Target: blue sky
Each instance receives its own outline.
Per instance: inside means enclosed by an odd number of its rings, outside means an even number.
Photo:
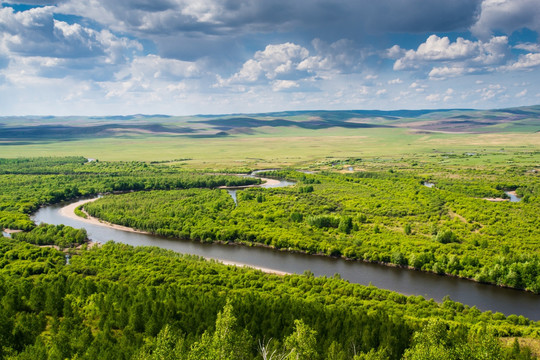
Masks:
[[[319,109],[495,108],[540,104],[540,4],[538,0],[184,0],[13,0],[2,3],[0,10],[0,115],[97,115],[153,113],[177,115]]]

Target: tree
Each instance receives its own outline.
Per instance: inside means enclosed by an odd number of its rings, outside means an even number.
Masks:
[[[316,349],[316,331],[313,330],[301,320],[295,320],[295,331],[290,336],[285,339],[285,345],[288,351],[291,351],[286,359],[295,360],[313,360],[319,358]]]
[[[228,301],[222,312],[218,313],[216,324],[216,329],[212,335],[207,331],[203,334],[201,340],[193,345],[190,353],[187,359],[200,360],[204,359],[227,360],[238,360],[250,358],[250,337],[246,330],[236,330],[236,323],[237,319],[234,317],[232,304]]]
[[[344,233],[349,234],[351,231],[353,227],[352,218],[348,216],[346,216],[341,218],[339,223],[338,230]]]

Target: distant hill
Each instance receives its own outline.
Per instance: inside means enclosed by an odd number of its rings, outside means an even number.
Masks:
[[[44,116],[10,117],[0,117],[0,140],[5,142],[52,141],[97,137],[119,137],[149,135],[162,136],[217,137],[263,133],[278,128],[284,131],[288,128],[295,128],[311,130],[322,130],[330,128],[362,129],[381,128],[407,128],[414,132],[481,133],[512,132],[540,132],[540,105],[513,108],[488,110],[462,109],[414,110],[350,110],[328,111],[322,110],[286,111],[266,113],[182,116],[158,115],[139,115],[90,117],[78,116],[66,117]]]

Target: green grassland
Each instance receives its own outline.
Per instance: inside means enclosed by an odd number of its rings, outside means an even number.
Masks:
[[[188,117],[145,116],[90,118],[0,118],[0,153],[2,157],[61,156],[78,155],[102,160],[143,161],[162,161],[180,159],[190,168],[258,168],[308,164],[329,159],[384,156],[394,158],[419,154],[431,154],[441,152],[497,152],[503,147],[507,153],[530,151],[538,148],[540,143],[539,107],[489,111],[457,110],[449,111],[370,112],[352,111],[320,112],[289,112],[240,116],[210,116]]]

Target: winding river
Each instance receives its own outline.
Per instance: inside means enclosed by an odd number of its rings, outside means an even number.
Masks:
[[[332,276],[337,273],[350,282],[367,285],[371,284],[377,287],[394,291],[407,295],[421,295],[439,302],[447,295],[453,300],[472,306],[484,311],[502,312],[507,315],[513,314],[522,315],[533,320],[540,320],[540,296],[522,291],[483,284],[448,276],[441,276],[424,272],[355,261],[281,251],[260,247],[253,247],[218,244],[205,244],[197,242],[170,239],[157,236],[120,230],[100,225],[89,224],[80,219],[74,219],[64,215],[60,211],[67,204],[58,204],[42,208],[32,216],[35,223],[63,224],[78,228],[86,228],[90,239],[94,241],[103,243],[110,240],[136,246],[157,246],[178,252],[197,255],[221,261],[227,264],[244,265],[278,273],[292,273],[301,274],[308,270],[316,276]],[[263,184],[262,187],[290,186],[294,183],[284,181]]]

